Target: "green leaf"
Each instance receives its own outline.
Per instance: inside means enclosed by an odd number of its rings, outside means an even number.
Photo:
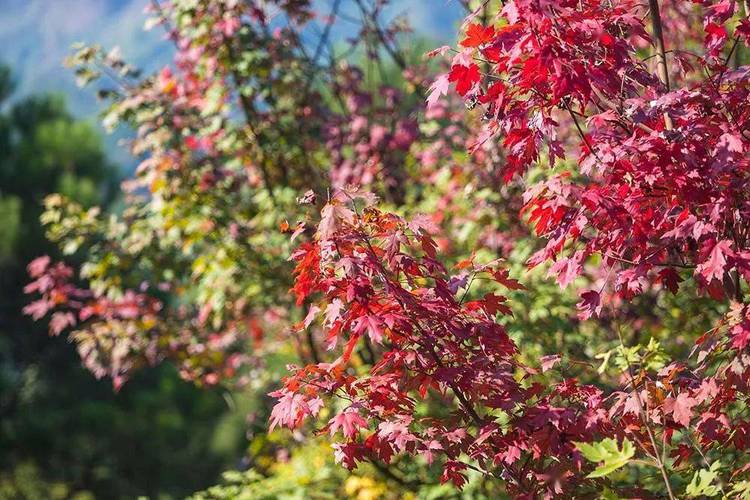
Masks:
[[[589,443],[575,443],[577,448],[583,455],[588,460],[592,462],[603,463],[586,477],[592,478],[596,478],[605,476],[627,464],[630,459],[634,456],[635,450],[633,444],[625,438],[622,443],[622,449],[619,448],[616,440],[609,438],[599,442]]]
[[[601,499],[604,500],[625,500],[618,496],[614,491],[610,489],[605,487],[601,493]]]
[[[737,498],[750,498],[750,481],[744,480],[735,484],[732,489],[732,493],[737,495]]]
[[[721,466],[721,463],[717,461],[710,465],[710,469],[703,469],[696,471],[690,483],[686,489],[686,495],[689,497],[698,497],[703,496],[712,497],[718,495],[720,492],[720,488],[712,483],[718,476],[718,470]]]

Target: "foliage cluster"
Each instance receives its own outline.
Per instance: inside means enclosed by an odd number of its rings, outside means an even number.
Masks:
[[[276,383],[269,426],[295,429],[282,462],[304,455],[313,430],[332,439],[335,459],[351,470],[366,462],[379,480],[398,485],[398,495],[439,496],[435,487],[485,497],[733,497],[750,495],[748,395],[750,308],[745,296],[750,276],[748,142],[750,75],[743,59],[750,35],[746,6],[730,0],[693,3],[619,0],[524,0],[464,2],[468,13],[456,46],[432,50],[429,62],[411,57],[400,47],[409,34],[403,19],[383,23],[384,0],[332,1],[330,12],[317,12],[309,1],[175,0],[152,5],[153,25],[162,27],[178,50],[174,65],[144,79],[116,53],[85,46],[71,59],[84,83],[107,74],[118,87],[101,91],[110,101],[105,123],[129,123],[137,133],[131,148],[145,159],[124,188],[128,199],[123,214],[106,216],[57,196],[48,198],[44,219],[50,236],[70,255],[86,255],[79,272],[42,256],[30,264],[32,301],[26,311],[39,319],[50,312],[52,335],[69,329],[85,365],[98,377],[109,376],[117,389],[140,367],[170,361],[185,378],[203,386],[228,385],[256,390],[262,380]],[[248,456],[253,471],[228,477],[230,485],[198,494],[210,498],[273,489],[278,474],[308,477],[281,467],[263,468],[261,452]],[[336,493],[329,476],[308,479],[309,495]],[[353,24],[355,34],[343,45],[333,44],[331,33],[339,23]],[[281,383],[269,359],[290,361]]]

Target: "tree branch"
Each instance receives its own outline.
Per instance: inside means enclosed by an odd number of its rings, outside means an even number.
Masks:
[[[658,0],[649,0],[649,8],[651,17],[653,34],[655,39],[657,54],[657,70],[659,78],[664,85],[668,93],[671,90],[670,85],[665,46],[663,38],[663,32]],[[670,116],[665,111],[664,115],[665,123],[665,127],[668,131],[673,129],[673,124]]]

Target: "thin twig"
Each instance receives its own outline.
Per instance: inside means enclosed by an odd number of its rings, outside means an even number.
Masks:
[[[568,112],[571,117],[580,136],[586,145],[589,150],[600,164],[603,165],[603,163],[601,159],[586,136],[574,113],[572,111],[567,102],[563,100],[562,103],[564,107]]]

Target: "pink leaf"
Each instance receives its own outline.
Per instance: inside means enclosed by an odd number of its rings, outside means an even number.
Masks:
[[[434,81],[429,90],[430,92],[427,98],[427,108],[429,109],[435,106],[439,101],[441,96],[447,95],[449,89],[450,83],[449,78],[447,74],[443,74]]]
[[[548,276],[554,274],[560,287],[565,288],[581,273],[582,269],[581,262],[583,255],[581,252],[576,252],[573,257],[560,259],[552,265],[548,273]]]
[[[320,240],[329,240],[341,226],[342,223],[352,223],[355,214],[351,210],[337,202],[333,202],[325,205],[321,212],[321,220],[318,226],[318,230],[317,234]]]
[[[40,319],[46,315],[50,308],[48,301],[41,299],[28,304],[24,307],[22,311],[24,315],[30,315],[35,321]]]
[[[51,317],[49,325],[49,329],[52,335],[59,335],[63,330],[69,326],[74,326],[76,323],[76,319],[73,313],[69,312],[56,312]]]
[[[29,275],[33,278],[37,278],[43,274],[46,270],[51,262],[51,258],[45,255],[37,258],[33,260],[28,264],[27,268]]]
[[[444,56],[449,50],[450,52],[451,47],[447,45],[444,45],[440,47],[429,51],[426,55],[426,57],[431,58],[438,56]]]
[[[708,260],[696,267],[696,272],[703,276],[709,283],[714,279],[720,280],[723,278],[727,262],[726,256],[733,257],[734,253],[731,248],[732,243],[728,240],[721,240],[713,248],[710,253]]]
[[[694,398],[690,397],[687,393],[683,392],[678,395],[677,398],[672,401],[671,409],[674,421],[686,427],[690,426],[690,422],[692,415],[692,408],[698,403]]]
[[[552,368],[561,361],[561,355],[548,355],[541,358],[541,364],[542,372],[546,372]]]
[[[367,421],[359,415],[356,411],[345,411],[337,415],[329,421],[330,430],[330,435],[333,436],[340,428],[345,438],[352,438],[357,432],[359,428],[367,428]]]
[[[308,328],[310,325],[314,320],[317,315],[321,310],[317,305],[313,304],[309,309],[308,313],[305,318],[303,323],[305,328]]]
[[[298,426],[304,416],[303,406],[304,398],[301,394],[296,394],[284,390],[270,394],[274,397],[280,397],[277,403],[272,410],[271,415],[271,422],[269,432],[273,430],[276,426],[285,426],[291,428]]]

